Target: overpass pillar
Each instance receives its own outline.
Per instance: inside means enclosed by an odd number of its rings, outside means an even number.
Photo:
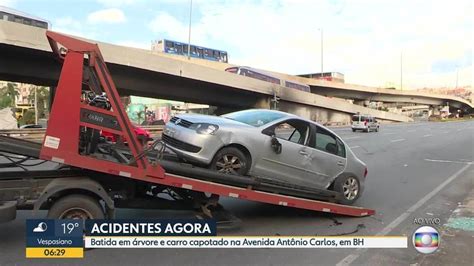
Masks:
[[[270,97],[262,97],[258,99],[257,99],[254,105],[253,104],[253,108],[266,109],[272,109],[273,105],[273,104]],[[276,107],[277,111],[278,109],[279,104],[277,102]]]

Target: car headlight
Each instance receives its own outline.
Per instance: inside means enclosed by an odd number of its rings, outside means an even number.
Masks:
[[[217,125],[205,123],[196,123],[192,125],[188,128],[196,130],[197,133],[202,134],[207,134],[211,135],[215,133],[218,129],[219,128]]]

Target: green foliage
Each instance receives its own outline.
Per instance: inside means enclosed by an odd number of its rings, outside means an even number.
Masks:
[[[48,112],[49,100],[49,89],[45,87],[37,87],[36,91],[37,95],[38,114],[38,118],[43,118],[45,117],[47,112]],[[28,97],[28,99],[30,103],[34,103],[35,98],[35,94],[34,89],[32,89]]]
[[[23,116],[19,119],[19,123],[22,125],[30,124],[34,124],[35,122],[35,114],[34,110],[29,110],[25,112],[24,116]]]
[[[16,84],[12,83],[7,83],[7,85],[1,88],[0,89],[0,109],[2,109],[8,107],[15,107],[15,103],[16,101],[15,97],[19,94],[18,89]]]

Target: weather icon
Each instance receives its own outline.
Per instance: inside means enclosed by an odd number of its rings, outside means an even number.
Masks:
[[[45,232],[47,229],[48,228],[46,223],[44,222],[40,222],[37,226],[37,227],[33,229],[33,232]]]

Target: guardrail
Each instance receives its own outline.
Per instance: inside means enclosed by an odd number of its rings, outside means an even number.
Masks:
[[[38,128],[40,129],[12,129],[0,130],[0,135],[5,136],[14,137],[23,139],[28,140],[40,142],[43,140],[46,129],[42,128]],[[160,137],[162,132],[164,128],[164,126],[140,126],[140,128],[144,129],[150,132],[150,133],[153,138],[158,137]]]

